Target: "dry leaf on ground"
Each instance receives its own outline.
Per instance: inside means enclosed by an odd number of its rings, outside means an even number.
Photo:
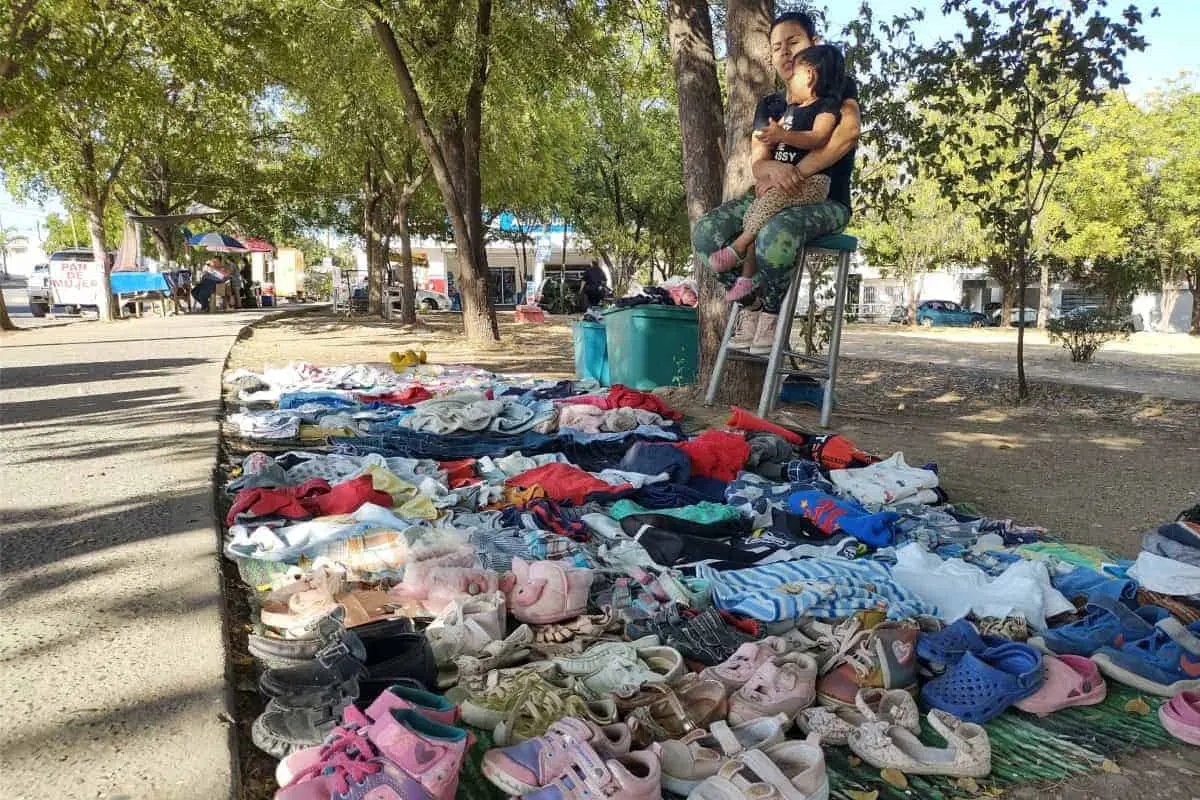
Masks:
[[[890,768],[886,768],[880,771],[880,776],[885,782],[894,787],[900,789],[908,789],[908,782],[906,776],[898,770]]]
[[[877,790],[866,791],[850,790],[846,790],[845,793],[851,800],[877,800],[879,793]]]
[[[1127,702],[1124,706],[1124,710],[1131,713],[1143,716],[1148,715],[1151,711],[1151,709],[1144,699],[1140,696]]]
[[[1120,766],[1113,761],[1108,759],[1107,759],[1102,762],[1101,767],[1103,771],[1107,773],[1118,774],[1122,772]]]

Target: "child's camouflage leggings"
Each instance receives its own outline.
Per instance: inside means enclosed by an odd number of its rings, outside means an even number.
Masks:
[[[850,211],[836,200],[821,203],[785,208],[770,219],[760,230],[755,241],[755,257],[758,270],[753,279],[762,296],[763,309],[769,313],[778,313],[789,284],[797,253],[802,243],[826,235],[841,232],[849,221]],[[743,218],[755,199],[754,193],[750,192],[742,197],[718,206],[698,220],[692,231],[692,244],[706,266],[711,255],[732,242],[742,230]],[[716,274],[718,281],[727,288],[731,288],[738,275],[737,269]]]

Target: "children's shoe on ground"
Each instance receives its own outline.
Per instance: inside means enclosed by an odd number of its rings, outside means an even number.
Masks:
[[[827,672],[820,679],[817,689],[819,702],[823,705],[854,707],[859,689],[899,689],[915,693],[917,686],[917,662],[915,650],[919,629],[911,625],[887,622],[870,629],[858,632],[850,641],[840,647],[844,652],[833,657],[826,665]]]
[[[544,736],[533,738],[519,744],[486,752],[482,764],[483,774],[499,788],[512,795],[523,795],[543,787],[568,773],[574,765],[582,765],[586,772],[603,770],[603,760],[626,754],[630,751],[630,733],[628,727],[620,723],[602,728],[588,721],[569,716],[552,724]]]
[[[525,800],[590,800],[601,797],[617,800],[659,800],[661,796],[661,767],[657,756],[645,751],[638,751],[604,761],[599,769],[590,769],[588,765],[573,762],[566,774],[537,791],[524,795]]]
[[[533,624],[553,623],[577,617],[587,612],[588,593],[593,579],[592,571],[553,561],[536,561],[531,563],[519,558],[513,558],[514,585],[507,594],[510,613],[520,621]]]
[[[718,665],[707,668],[701,673],[701,677],[719,681],[732,692],[744,685],[754,674],[761,665],[786,652],[786,646],[782,640],[774,637],[769,637],[763,641],[742,644],[730,658]]]
[[[455,725],[459,718],[459,709],[440,696],[409,685],[395,684],[380,694],[364,713],[352,704],[343,709],[342,723],[327,734],[321,745],[300,750],[281,760],[276,769],[276,779],[280,786],[290,783],[296,775],[328,757],[326,752],[334,744],[341,750],[348,746],[341,741],[348,737],[362,737],[370,724],[387,712],[394,709],[412,709],[430,719],[445,725]]]
[[[1041,688],[1031,696],[1014,704],[1019,709],[1042,717],[1070,706],[1094,705],[1103,701],[1107,694],[1107,686],[1096,664],[1090,659],[1081,656],[1065,655],[1058,656],[1042,655],[1044,679]]]
[[[715,775],[700,783],[688,796],[688,800],[803,800],[825,800],[829,797],[827,779],[812,792],[807,792],[793,783],[792,778],[763,751],[755,749],[741,753],[728,760]],[[807,770],[819,771],[824,779],[824,759],[820,756],[819,768],[816,764],[809,764],[802,774],[795,776],[805,784],[812,783]],[[813,758],[818,758],[821,749],[814,745],[815,753],[808,751]],[[789,762],[796,759],[797,753],[789,752]],[[783,747],[790,743],[774,746]]]
[[[1107,647],[1100,650],[1093,658],[1100,669],[1106,676],[1142,691],[1161,696],[1171,696],[1179,692],[1200,690],[1200,621],[1186,627],[1172,616],[1157,623],[1154,632],[1148,637],[1127,643],[1119,649]]]
[[[1043,679],[1041,652],[1027,645],[1009,642],[982,651],[978,654],[967,652],[956,665],[951,667],[941,676],[926,684],[921,691],[921,697],[927,704],[963,720],[980,724],[986,723],[1000,714],[1009,706],[1034,694],[1041,687]]]
[[[974,625],[964,617],[935,633],[919,633],[916,645],[916,651],[919,659],[935,674],[940,674],[947,667],[958,663],[966,652],[980,652],[989,647],[1004,643],[1004,639],[981,636]]]
[[[1041,636],[1031,637],[1027,643],[1047,653],[1091,656],[1104,647],[1121,648],[1126,644],[1151,635],[1157,622],[1169,616],[1167,610],[1154,606],[1145,606],[1132,610],[1119,600],[1098,594],[1086,605],[1086,616],[1077,622],[1048,630]]]
[[[726,717],[729,709],[724,686],[717,681],[692,679],[674,689],[662,684],[651,684],[631,698],[617,697],[618,711],[628,712],[627,721],[634,733],[635,746],[647,748],[652,742],[674,739]]]
[[[356,680],[364,674],[363,663],[368,655],[361,640],[352,633],[347,633],[343,639],[334,641],[321,650],[311,662],[291,667],[267,670],[260,676],[259,687],[263,694],[271,698],[281,698],[286,705],[294,706],[309,703],[311,698],[337,694],[358,696],[359,688]]]
[[[780,770],[788,779],[792,786],[809,800],[828,800],[830,793],[829,782],[823,753],[819,737],[810,735],[804,740],[789,740],[763,748],[763,752]]]
[[[819,735],[823,744],[842,745],[847,744],[849,733],[858,727],[869,722],[881,721],[907,728],[914,733],[920,733],[919,710],[913,697],[907,691],[899,690],[868,689],[859,691],[856,697],[856,707],[852,709],[844,707],[831,708],[820,706],[803,709],[795,718],[796,727],[807,734],[814,733]]]
[[[751,721],[742,725],[730,726],[722,721],[712,723],[707,730],[695,730],[680,738],[661,742],[655,748],[661,758],[664,789],[685,797],[704,780],[716,774],[729,759],[741,752],[783,742],[788,718],[781,715]]]
[[[1179,740],[1194,745],[1200,746],[1200,691],[1182,691],[1159,708],[1159,718],[1165,729]]]
[[[369,748],[360,741],[354,743],[354,749],[337,750],[325,761],[313,765],[275,795],[275,800],[431,800],[453,800],[457,789],[458,776],[469,740],[465,731],[432,721],[411,710],[391,710],[370,725],[364,738]]]
[[[858,728],[850,734],[849,745],[852,751],[864,761],[878,769],[891,768],[910,775],[933,775],[980,778],[991,773],[991,754],[990,741],[985,730],[977,724],[961,721],[942,711],[933,710],[926,716],[931,725],[947,742],[946,748],[936,748],[925,745],[908,729],[883,722],[869,723]]]
[[[336,726],[346,706],[352,702],[352,698],[342,697],[319,704],[300,707],[285,707],[276,699],[271,700],[264,711],[253,723],[251,733],[252,742],[262,750],[278,759],[282,759],[301,749],[319,745],[327,734]]]
[[[366,659],[364,673],[359,679],[360,693],[360,702],[370,703],[383,691],[394,684],[412,680],[427,688],[437,686],[437,670],[433,653],[423,632],[397,634],[387,638],[365,640]]]
[[[769,661],[761,665],[749,680],[730,697],[729,721],[735,725],[755,719],[781,714],[791,717],[812,704],[814,699],[817,668],[815,660],[810,656],[799,654],[799,659],[779,662]]]
[[[646,685],[658,683],[667,684],[678,680],[684,673],[682,654],[670,647],[619,642],[606,642],[594,646],[578,657],[554,659],[564,673],[575,677],[574,687],[582,696],[594,699],[612,694],[631,695]]]

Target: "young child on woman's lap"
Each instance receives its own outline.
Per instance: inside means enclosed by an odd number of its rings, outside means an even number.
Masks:
[[[781,120],[771,120],[766,128],[754,132],[754,137],[773,149],[773,159],[794,166],[810,151],[824,146],[829,140],[840,118],[841,93],[845,78],[844,60],[840,50],[830,45],[816,45],[797,54],[794,59],[794,70],[788,84],[789,105]],[[744,257],[762,226],[783,208],[820,203],[827,199],[830,187],[829,174],[819,173],[804,180],[795,192],[789,193],[778,187],[772,188],[755,198],[744,216],[742,233],[728,246],[714,253],[709,259],[710,267],[716,272],[727,272],[742,263],[742,274],[725,296],[728,301],[740,300],[753,292],[756,266],[744,263]]]

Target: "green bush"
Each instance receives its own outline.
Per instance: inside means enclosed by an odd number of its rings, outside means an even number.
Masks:
[[[1126,323],[1123,317],[1102,311],[1091,311],[1075,314],[1070,314],[1050,321],[1047,326],[1048,336],[1051,341],[1061,341],[1063,346],[1070,353],[1072,361],[1078,363],[1090,362],[1101,346],[1110,341],[1128,339],[1128,334],[1124,329]]]

